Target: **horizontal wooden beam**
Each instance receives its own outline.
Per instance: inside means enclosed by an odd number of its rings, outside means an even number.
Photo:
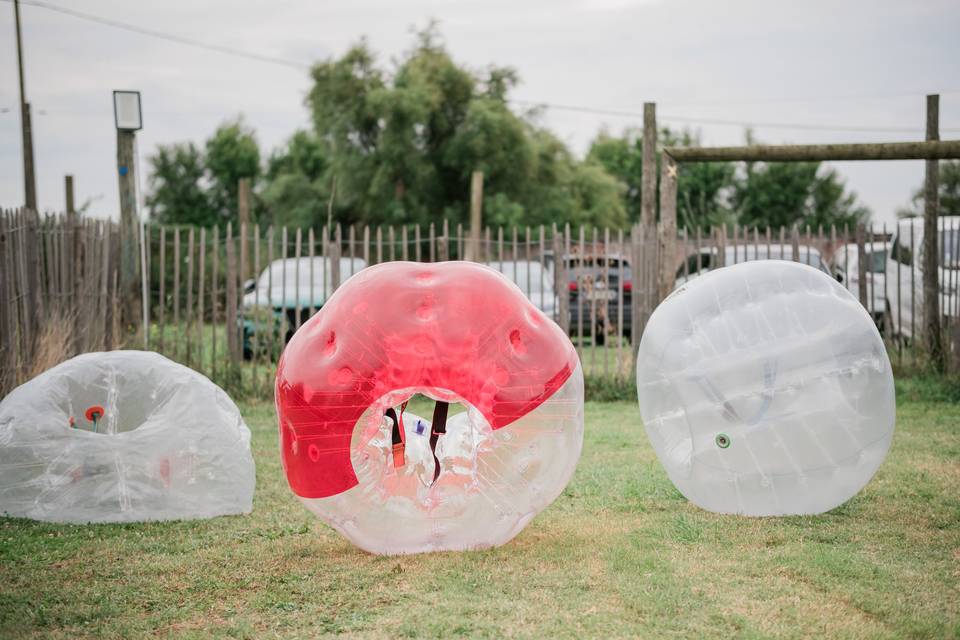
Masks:
[[[666,147],[663,151],[679,162],[738,161],[831,161],[860,160],[929,160],[960,159],[960,140],[943,141],[843,144],[795,145],[756,145],[733,147]]]

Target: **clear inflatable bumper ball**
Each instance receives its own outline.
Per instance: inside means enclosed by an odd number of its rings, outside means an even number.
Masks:
[[[251,512],[255,478],[249,431],[231,398],[207,378],[154,352],[115,351],[80,355],[53,368],[14,390],[0,404],[0,514],[54,522],[78,523],[192,519]]]
[[[748,262],[710,272],[674,292],[653,313],[641,339],[637,364],[638,399],[647,435],[674,485],[691,501],[709,511],[757,516],[821,513],[846,502],[867,484],[886,456],[894,433],[895,403],[892,371],[886,350],[869,314],[843,286],[818,270],[791,261]]]
[[[583,377],[574,347],[559,327],[533,306],[513,283],[494,270],[469,262],[423,264],[394,262],[369,268],[350,278],[290,340],[277,370],[276,393],[282,460],[291,489],[308,508],[358,546],[376,554],[395,554],[491,547],[508,542],[561,493],[574,472],[581,450],[583,434]],[[416,393],[436,401],[430,417],[405,411],[406,401]],[[467,410],[454,415],[449,408],[456,402]]]

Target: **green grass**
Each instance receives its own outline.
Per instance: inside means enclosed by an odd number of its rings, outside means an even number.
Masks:
[[[866,489],[848,503],[823,516],[757,519],[713,515],[690,505],[670,484],[646,441],[634,403],[588,403],[585,449],[574,480],[562,496],[508,545],[494,550],[388,558],[362,553],[307,512],[288,491],[280,467],[271,404],[246,405],[245,415],[253,431],[258,482],[253,515],[204,521],[132,525],[61,526],[0,518],[0,637],[136,637],[150,635],[198,637],[310,637],[338,633],[367,637],[584,637],[738,636],[743,637],[957,637],[960,629],[960,405],[911,399],[900,404],[897,432],[889,458]]]

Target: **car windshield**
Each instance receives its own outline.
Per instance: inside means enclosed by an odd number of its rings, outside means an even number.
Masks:
[[[509,279],[518,285],[521,290],[528,294],[533,294],[552,291],[552,286],[546,272],[539,262],[527,261],[507,261],[501,262],[495,261],[486,263],[490,267],[502,273]]]

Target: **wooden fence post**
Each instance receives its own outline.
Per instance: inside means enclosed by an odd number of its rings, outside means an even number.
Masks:
[[[932,365],[937,372],[945,371],[945,361],[940,322],[939,287],[939,246],[938,242],[939,190],[939,162],[935,160],[927,160],[925,164],[923,262],[923,314],[924,342]],[[933,94],[926,97],[926,141],[939,141],[939,95]]]
[[[565,269],[565,262],[564,258],[565,248],[564,236],[554,223],[552,230],[554,265],[554,288],[558,296],[558,316],[557,320],[561,328],[569,335],[569,294]]]
[[[676,220],[678,169],[676,161],[668,154],[664,152],[661,157],[662,163],[662,170],[660,190],[660,276],[658,301],[663,299],[672,291],[675,279],[674,266],[677,229]]]
[[[16,385],[16,351],[14,343],[16,320],[16,306],[13,301],[14,297],[11,279],[12,271],[9,265],[8,257],[12,252],[8,230],[10,219],[6,211],[0,211],[0,397],[4,396]]]
[[[656,195],[656,144],[657,140],[656,119],[656,103],[644,103],[643,118],[644,125],[643,132],[642,156],[641,197],[641,224],[650,227],[655,223]]]
[[[239,276],[233,232],[232,223],[228,221],[226,231],[226,271],[225,330],[227,337],[227,343],[230,361],[235,364],[240,362],[240,352],[237,327],[237,318],[238,304],[237,285]],[[246,225],[241,224],[242,228]]]
[[[865,226],[861,223],[857,223],[855,230],[855,239],[857,247],[858,265],[857,264],[858,286],[858,299],[865,309],[869,309],[868,305],[867,284],[867,273],[866,266],[867,254],[865,248]]]
[[[246,230],[250,228],[251,217],[250,212],[251,188],[250,177],[239,178],[238,187],[238,226],[240,230],[240,267],[239,278],[241,282],[250,277],[248,270],[250,265],[248,240]]]
[[[479,171],[474,171],[471,178],[470,211],[470,241],[466,259],[474,261],[481,261],[480,243],[482,220],[483,186],[483,173]]]

